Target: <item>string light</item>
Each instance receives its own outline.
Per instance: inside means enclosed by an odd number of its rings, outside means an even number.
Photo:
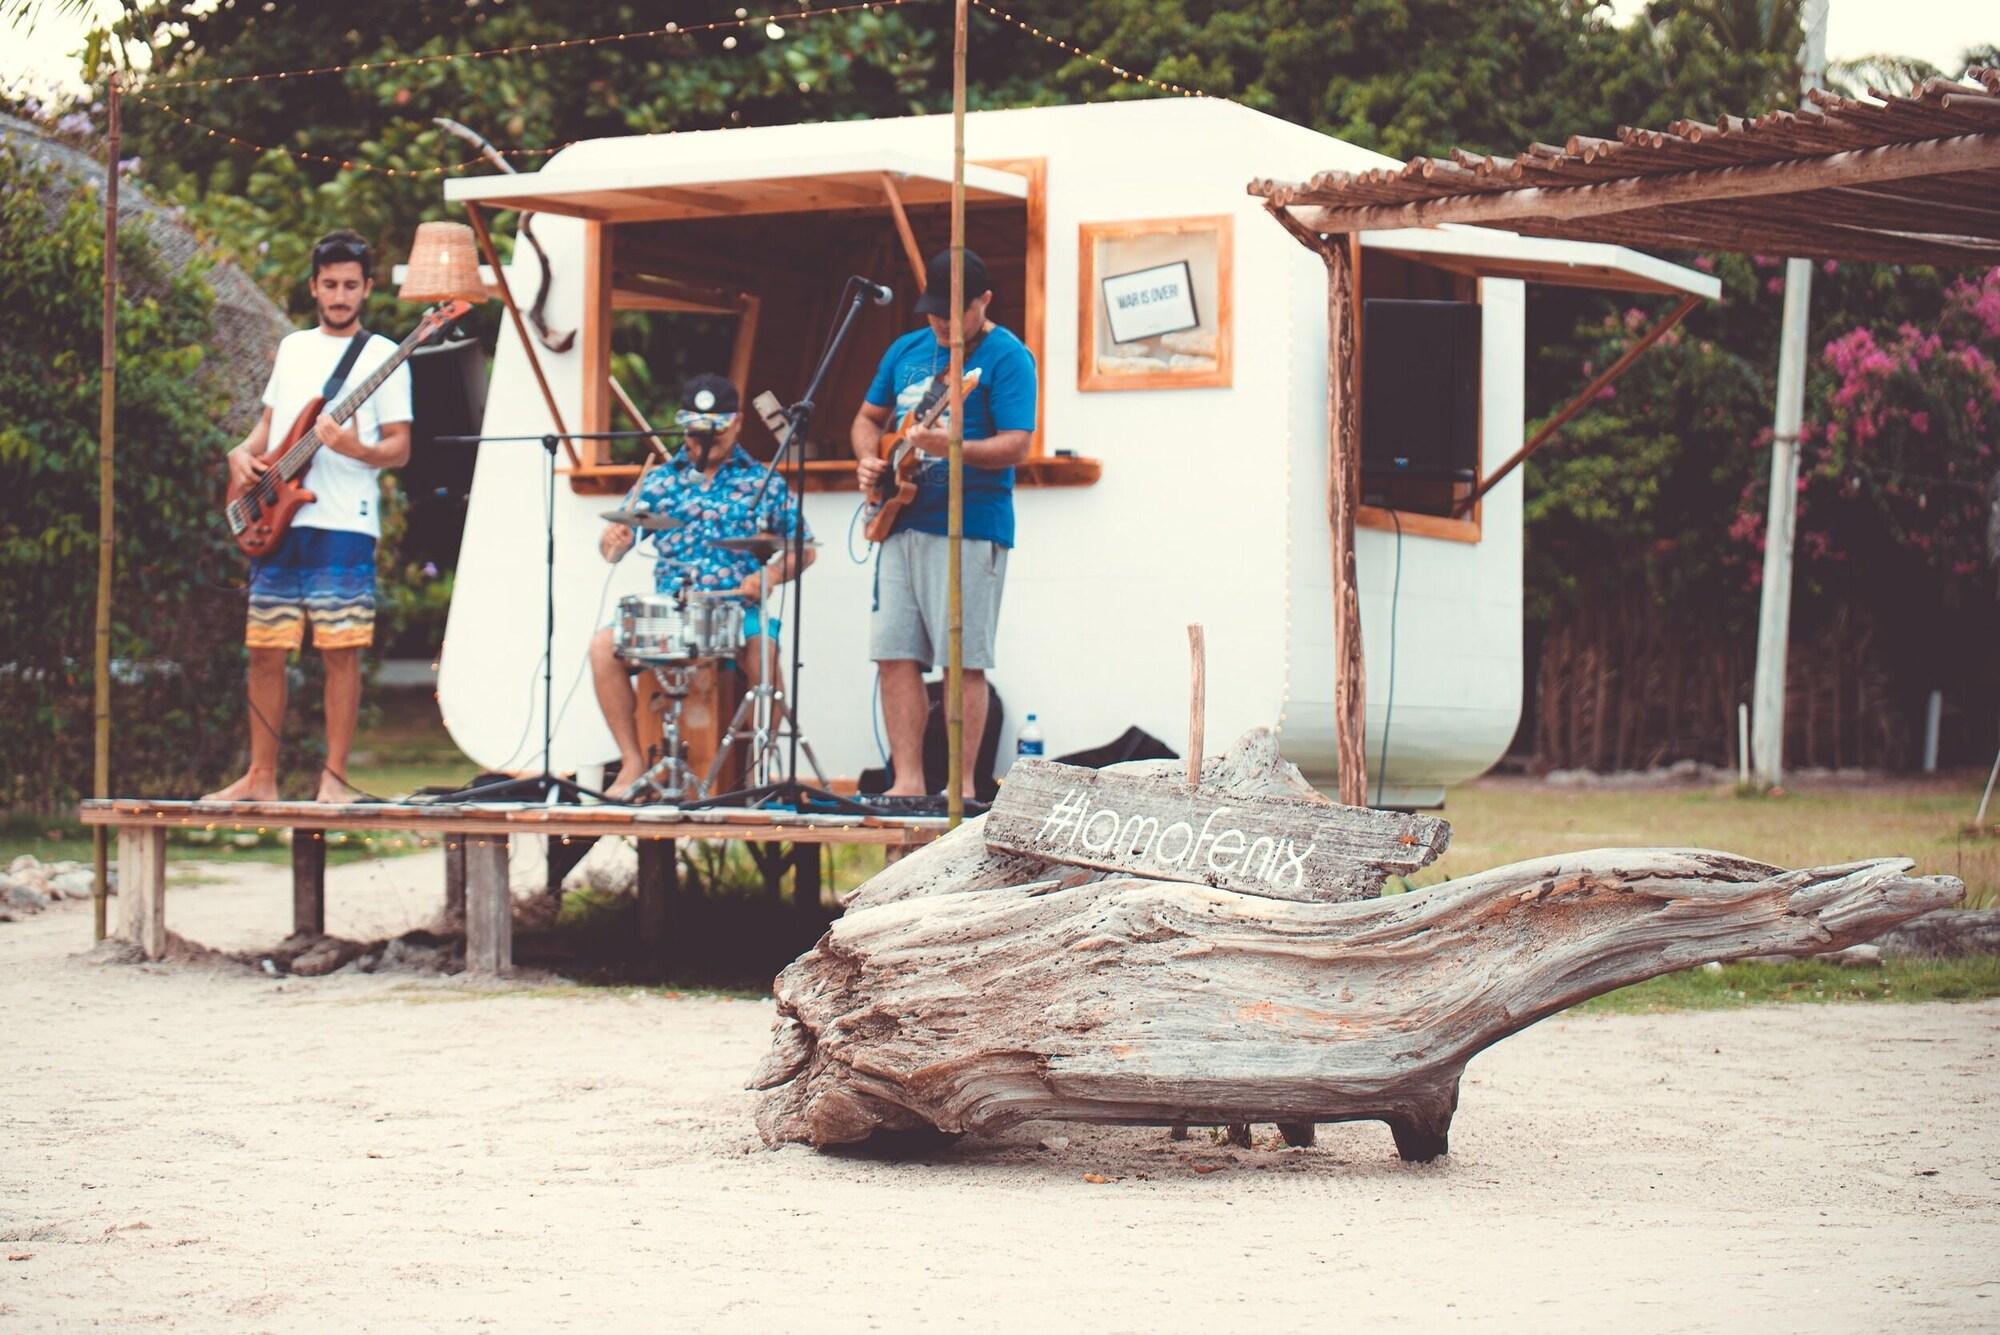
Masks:
[[[708,32],[764,25],[767,30],[777,28],[777,13],[754,17],[739,9],[737,18],[685,25],[671,22],[656,28],[585,38],[560,39],[478,50],[232,76],[161,81],[149,85],[156,89],[180,87],[215,87],[354,72],[417,67],[439,63],[563,51],[660,37],[686,37]],[[861,11],[900,7],[912,0],[867,0],[863,3],[842,4],[786,13],[784,18],[794,21]]]
[[[1141,83],[1151,87],[1185,97],[1208,97],[1207,92],[1166,81],[1161,81],[1125,68],[1095,52],[1075,45],[997,8],[983,0],[970,0],[978,9],[1075,57],[1092,62],[1124,80]]]
[[[278,152],[305,162],[315,162],[348,171],[357,171],[404,178],[423,178],[466,171],[486,161],[485,155],[479,155],[457,162],[434,168],[387,168],[325,153],[259,144],[242,138],[230,132],[203,125],[174,107],[135,91],[129,91],[125,95],[133,100],[157,109],[179,120],[183,125],[204,135],[259,154]],[[548,148],[504,150],[503,157],[547,157],[570,145],[561,144]]]

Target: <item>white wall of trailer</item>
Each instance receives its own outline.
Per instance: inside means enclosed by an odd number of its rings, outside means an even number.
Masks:
[[[1048,161],[1044,443],[1104,462],[1095,486],[1016,489],[1018,544],[1011,557],[994,680],[1007,705],[1003,758],[1026,710],[1039,713],[1051,754],[1103,743],[1135,723],[1179,748],[1187,735],[1187,623],[1207,626],[1209,745],[1256,725],[1282,722],[1286,753],[1322,784],[1333,782],[1331,615],[1326,509],[1326,271],[1244,192],[1247,180],[1385,164],[1380,156],[1221,101],[1169,100],[977,113],[967,118],[968,159],[1045,156]],[[1396,595],[1397,536],[1364,528],[1356,551],[1367,664],[1371,799],[1385,722],[1390,730],[1385,800],[1422,800],[1489,767],[1515,729],[1521,690],[1521,497],[1518,473],[1485,498],[1480,543],[1404,537]],[[539,760],[545,455],[533,443],[481,446],[440,671],[440,705],[453,739],[482,766],[531,769]],[[1216,214],[1234,217],[1234,387],[1081,393],[1076,390],[1079,223]],[[867,640],[872,566],[851,563],[846,544],[858,496],[840,490],[809,495],[807,518],[825,545],[806,579],[801,717],[828,773],[852,774],[879,761]],[[584,644],[623,594],[650,589],[647,561],[607,568],[595,551],[606,497],[578,495],[556,481],[555,768],[593,764],[615,754],[588,683]],[[547,181],[572,168],[798,157],[871,145],[950,159],[949,118],[926,117],[595,141],[564,150],[541,173]],[[1521,438],[1524,293],[1519,281],[1484,280],[1484,454],[1489,464],[1510,454]],[[524,352],[509,326],[500,341],[485,425],[487,432],[533,434],[552,428]],[[544,213],[535,226],[555,265],[549,319],[561,327],[582,322],[581,224]],[[566,420],[581,419],[580,354],[538,351]],[[517,294],[534,290],[535,261],[527,255],[509,270]],[[1391,622],[1395,632],[1394,711],[1387,711]],[[814,436],[844,440],[847,422],[826,420]],[[782,399],[804,387],[770,385]]]

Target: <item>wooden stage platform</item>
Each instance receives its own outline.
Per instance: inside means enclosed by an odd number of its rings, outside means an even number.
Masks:
[[[630,835],[638,840],[641,944],[656,945],[665,937],[667,906],[676,892],[676,842],[683,839],[726,840],[810,850],[814,857],[789,857],[799,893],[817,894],[819,844],[876,844],[900,851],[927,843],[945,833],[945,818],[794,813],[756,809],[683,810],[677,807],[557,806],[515,803],[415,803],[213,802],[114,798],[83,801],[78,812],[83,823],[117,830],[121,931],[152,959],[165,953],[166,840],[170,829],[292,830],[294,934],[324,934],[325,836],[331,830],[400,831],[436,837],[446,850],[445,916],[465,923],[467,972],[482,975],[503,974],[512,964],[512,924],[508,869],[510,839],[516,835],[544,835],[563,842]]]

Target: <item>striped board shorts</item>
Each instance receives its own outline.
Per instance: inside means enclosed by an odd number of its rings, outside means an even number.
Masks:
[[[322,650],[366,647],[372,644],[375,607],[375,538],[365,533],[294,527],[287,531],[272,556],[252,560],[246,642],[250,648],[303,648],[306,622],[311,621],[314,645]]]

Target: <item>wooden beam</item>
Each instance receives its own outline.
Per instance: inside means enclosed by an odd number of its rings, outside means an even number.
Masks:
[[[642,431],[653,432],[654,428],[630,397],[624,387],[615,376],[608,380],[613,395],[618,404],[635,426]],[[658,435],[649,435],[646,439],[646,447],[660,462],[667,462],[670,452]]]
[[[293,921],[292,932],[294,936],[317,937],[325,934],[325,859],[326,847],[322,831],[295,827],[291,846],[293,881]]]
[[[581,357],[581,429],[585,434],[610,430],[612,401],[610,381],[615,225],[603,222],[584,223],[583,252],[583,306],[577,347]],[[593,464],[609,463],[611,442],[601,440],[585,441],[582,455]]]
[[[583,466],[564,422],[537,355],[535,342],[526,326],[494,247],[484,218],[476,204],[467,202],[466,209],[482,254],[495,275],[501,298],[514,326],[519,343],[529,362],[557,433],[563,438],[563,445],[573,467]]]
[[[728,375],[738,392],[739,405],[748,405],[751,396],[748,383],[754,355],[762,299],[754,294],[746,293],[741,295],[738,308],[738,321],[733,342]]]
[[[1330,237],[1321,252],[1328,269],[1328,490],[1327,505],[1331,546],[1334,667],[1334,719],[1338,772],[1338,798],[1343,805],[1360,806],[1366,803],[1365,676],[1355,562],[1355,516],[1361,493],[1360,444],[1360,330],[1358,237]]]
[[[2000,134],[1968,134],[1955,137],[1884,146],[1762,165],[1690,170],[1567,187],[1530,187],[1442,197],[1396,205],[1307,208],[1300,218],[1304,226],[1318,233],[1435,226],[1444,223],[1501,223],[1530,218],[1576,219],[1686,203],[1777,195],[2000,167]]]
[[[881,176],[881,183],[888,202],[897,232],[912,272],[917,291],[921,293],[925,286],[924,260],[910,224],[901,196],[893,176],[885,171]]]
[[[1701,302],[1701,297],[1689,296],[1683,298],[1670,313],[1630,344],[1624,353],[1538,429],[1528,441],[1482,481],[1476,489],[1455,507],[1453,516],[1462,516],[1472,509],[1481,499],[1542,446],[1564,425],[1592,402],[1602,390],[1614,382],[1649,348],[1674,327]]]

